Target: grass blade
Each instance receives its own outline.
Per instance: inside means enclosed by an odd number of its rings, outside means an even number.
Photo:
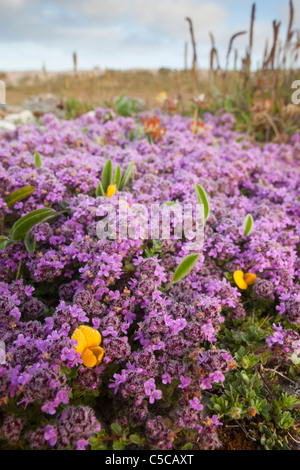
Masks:
[[[134,161],[131,161],[131,162],[128,167],[121,181],[119,188],[121,190],[123,190],[128,182],[131,176],[134,166]]]

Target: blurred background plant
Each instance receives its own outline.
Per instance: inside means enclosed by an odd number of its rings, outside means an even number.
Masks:
[[[252,54],[255,31],[256,6],[253,2],[250,18],[249,31],[237,31],[229,38],[225,64],[222,70],[217,44],[213,34],[210,33],[211,45],[208,70],[198,69],[195,36],[192,18],[186,18],[191,38],[192,56],[192,63],[189,69],[187,62],[187,43],[184,52],[185,69],[181,70],[162,68],[156,71],[146,70],[105,70],[79,71],[77,67],[77,53],[73,54],[74,71],[70,73],[49,74],[44,70],[43,78],[34,78],[24,75],[18,83],[7,82],[7,101],[12,104],[19,104],[31,95],[52,93],[60,100],[56,107],[63,108],[66,119],[72,119],[98,106],[104,106],[114,109],[119,116],[134,116],[139,112],[159,107],[167,114],[181,113],[194,118],[196,128],[204,113],[208,111],[218,115],[228,112],[235,116],[237,130],[246,133],[252,138],[262,142],[268,141],[287,142],[292,134],[300,132],[300,106],[292,102],[292,96],[295,91],[292,87],[295,82],[300,79],[300,70],[297,66],[300,47],[300,32],[294,23],[295,17],[295,9],[292,0],[289,0],[289,19],[284,41],[279,34],[283,28],[282,21],[272,21],[273,36],[265,46],[260,63],[254,68]],[[240,36],[248,36],[248,45],[242,55],[238,47]],[[233,68],[228,67],[233,60]],[[5,80],[5,73],[0,76]],[[41,115],[38,111],[33,114]]]

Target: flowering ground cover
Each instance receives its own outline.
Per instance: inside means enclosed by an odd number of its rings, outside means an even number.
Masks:
[[[0,367],[0,418],[2,447],[21,449],[209,449],[222,448],[222,437],[233,425],[254,448],[285,449],[297,447],[299,407],[297,392],[300,358],[299,220],[300,210],[299,186],[300,135],[295,135],[285,144],[268,143],[261,145],[234,131],[234,119],[230,113],[217,118],[207,112],[198,127],[191,119],[179,115],[145,114],[136,118],[116,116],[112,110],[100,108],[72,120],[60,121],[52,115],[44,115],[39,121],[10,132],[1,131],[0,164],[0,248],[0,337],[2,348]],[[203,246],[187,270],[176,278],[177,269],[189,255],[186,238],[152,239],[147,237],[102,239],[97,236],[97,224],[103,217],[103,206],[109,202],[117,210],[125,200],[129,216],[133,204],[196,204],[201,196],[206,210]],[[128,168],[132,170],[124,184],[115,184]],[[107,180],[107,175],[111,165],[117,171]]]

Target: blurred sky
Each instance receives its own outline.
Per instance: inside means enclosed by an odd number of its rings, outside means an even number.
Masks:
[[[43,63],[49,71],[68,70],[73,68],[72,57],[73,51],[78,53],[78,69],[90,69],[97,66],[102,69],[155,68],[165,67],[181,69],[184,65],[184,42],[190,39],[188,25],[184,18],[189,15],[193,20],[200,68],[208,68],[210,46],[209,31],[213,32],[223,65],[230,37],[236,32],[249,29],[252,0],[84,0],[0,0],[0,70],[41,70]],[[266,37],[271,44],[273,35],[272,24],[273,19],[282,20],[281,37],[285,40],[288,24],[289,4],[288,0],[256,0],[256,18],[254,40],[254,66],[262,57]],[[300,0],[294,0],[295,14],[294,29],[300,29]],[[248,41],[248,35],[237,39],[234,46],[239,48],[241,57]],[[192,57],[192,51],[189,43],[189,64]]]

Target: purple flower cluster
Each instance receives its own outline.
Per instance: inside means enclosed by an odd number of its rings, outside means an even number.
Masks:
[[[59,449],[70,449],[74,448],[78,450],[84,450],[89,443],[88,439],[101,430],[101,426],[97,421],[91,408],[83,406],[68,406],[59,415],[55,426],[48,425],[29,432],[26,437],[31,443],[31,447],[34,449],[39,449],[56,446]]]
[[[0,253],[0,338],[6,346],[6,362],[0,365],[0,403],[5,404],[12,400],[25,416],[27,409],[42,415],[52,424],[37,423],[32,429],[24,420],[7,413],[0,430],[5,439],[15,443],[22,436],[29,448],[87,448],[89,437],[100,431],[101,413],[95,417],[93,409],[72,401],[74,392],[86,393],[100,391],[99,402],[112,398],[120,409],[118,420],[133,427],[142,426],[148,445],[160,449],[171,449],[181,429],[204,448],[218,447],[217,427],[221,425],[216,416],[207,417],[202,393],[225,380],[226,372],[237,367],[234,359],[226,350],[216,348],[217,335],[227,315],[242,319],[247,313],[242,301],[248,296],[276,308],[292,325],[300,322],[299,277],[300,203],[299,196],[300,176],[297,170],[300,140],[295,138],[288,144],[267,144],[262,146],[244,139],[233,130],[233,116],[214,117],[208,113],[204,116],[206,131],[198,135],[191,132],[191,120],[178,115],[159,117],[166,132],[159,141],[151,144],[140,132],[140,119],[117,117],[111,110],[97,109],[71,121],[60,121],[52,115],[43,115],[41,122],[19,127],[13,132],[1,131],[0,170],[0,234],[6,234],[17,219],[36,209],[51,207],[61,214],[56,219],[34,227],[30,233],[36,238],[36,251],[31,255],[21,240]],[[126,199],[128,205],[176,202],[196,204],[195,182],[201,184],[209,195],[210,215],[206,223],[204,245],[197,263],[187,276],[167,289],[176,267],[187,254],[187,242],[183,239],[162,240],[160,248],[151,254],[153,241],[147,238],[120,239],[118,228],[116,239],[98,239],[96,228],[108,198],[94,196],[107,158],[125,171],[131,161],[135,162],[134,181],[108,199],[117,211],[120,200]],[[102,363],[94,368],[86,368],[71,338],[75,329],[84,323],[100,331],[105,354]],[[293,352],[294,332],[275,327],[275,333],[266,340],[271,349],[280,347],[289,353]],[[258,279],[248,292],[241,292],[231,279],[235,270],[255,273]],[[12,206],[6,202],[7,196],[25,186],[34,186],[34,193]],[[250,237],[244,235],[243,222],[247,214],[252,214],[255,225]],[[34,164],[34,151],[42,154],[43,166],[38,168]],[[141,233],[133,221],[134,232]]]
[[[300,356],[300,338],[299,334],[295,331],[291,329],[285,329],[280,325],[273,324],[274,333],[266,338],[266,342],[270,350],[276,357],[280,357],[283,359],[290,359],[291,355]]]

